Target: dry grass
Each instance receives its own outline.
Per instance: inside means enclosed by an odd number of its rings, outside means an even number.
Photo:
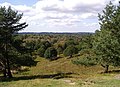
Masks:
[[[106,74],[101,74],[99,73],[103,71],[103,68],[99,66],[87,67],[74,65],[71,61],[72,60],[75,58],[69,59],[65,58],[61,58],[57,60],[53,61],[50,61],[40,57],[39,57],[35,60],[39,62],[38,63],[37,66],[33,67],[31,67],[29,71],[21,73],[15,75],[14,74],[15,78],[7,80],[1,81],[0,82],[0,87],[120,87],[120,78],[119,71],[116,75],[116,73]]]
[[[79,77],[84,76],[86,76],[86,74],[88,78],[88,75],[92,75],[95,73],[100,73],[102,69],[102,67],[98,66],[88,67],[82,66],[78,66],[72,63],[71,60],[75,59],[74,58],[70,59],[65,58],[61,58],[57,60],[53,61],[45,60],[47,59],[39,57],[35,60],[38,61],[39,61],[37,65],[38,66],[32,67],[31,67],[29,72],[26,73],[29,73],[31,75],[41,75],[48,74],[63,73],[73,73],[75,76],[75,74],[81,76]]]

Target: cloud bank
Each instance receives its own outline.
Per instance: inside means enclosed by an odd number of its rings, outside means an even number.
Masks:
[[[103,8],[105,7],[107,3],[109,3],[110,0],[40,0],[33,5],[31,7],[26,5],[14,5],[10,3],[4,2],[6,3],[1,3],[0,6],[10,6],[14,9],[20,11],[18,12],[24,13],[24,15],[21,21],[22,22],[24,21],[28,23],[29,25],[30,26],[23,31],[46,32],[93,32],[97,29],[99,28],[97,16],[98,16],[98,13],[101,13]],[[112,0],[113,2],[114,3],[118,3],[118,0]]]

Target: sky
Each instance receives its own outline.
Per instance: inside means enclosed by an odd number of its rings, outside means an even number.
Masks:
[[[105,8],[106,4],[107,4],[111,1],[115,4],[117,4],[119,0],[0,0],[0,6],[7,6],[5,7],[11,6],[15,11],[16,9],[19,13],[23,13],[23,16],[20,22],[26,22],[29,26],[20,32],[95,32],[95,30],[99,29],[98,13],[100,13],[101,14],[103,9]]]

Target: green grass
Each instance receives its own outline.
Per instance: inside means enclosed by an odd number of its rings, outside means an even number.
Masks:
[[[7,82],[3,82],[1,85],[0,83],[1,86],[0,87],[69,87],[69,84],[67,84],[63,81],[56,80],[50,79],[35,79],[33,80],[28,80],[22,81],[24,80],[17,81]]]
[[[89,67],[79,66],[72,64],[71,60],[73,60],[74,59],[61,58],[57,60],[53,61],[49,61],[43,58],[38,57],[36,60],[37,62],[38,60],[37,66],[32,67],[28,70],[30,71],[19,73],[14,75],[14,78],[10,79],[0,79],[0,87],[120,87],[120,77],[119,72],[116,73],[104,74],[99,73],[103,71],[103,68],[99,66],[95,66]],[[113,67],[110,68],[113,69]],[[117,67],[116,69],[118,69]]]
[[[110,76],[103,76],[98,78],[93,78],[83,79],[85,80],[81,79],[76,79],[72,78],[68,79],[69,78],[60,79],[56,80],[58,79],[39,79],[23,80],[14,81],[6,82],[0,82],[0,87],[120,87],[120,80],[113,78]]]

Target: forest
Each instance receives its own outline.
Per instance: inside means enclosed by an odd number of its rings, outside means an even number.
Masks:
[[[26,22],[21,23],[20,21],[23,15],[18,12],[19,11],[14,11],[11,7],[5,8],[7,7],[0,7],[0,87],[24,87],[23,85],[30,87],[86,87],[119,87],[120,85],[120,57],[120,21],[119,23],[120,17],[120,5],[117,6],[112,4],[111,1],[104,9],[102,14],[98,14],[99,23],[100,25],[100,29],[96,30],[95,33],[84,32],[72,33],[54,33],[50,32],[50,33],[45,32],[41,33],[32,33],[26,32],[20,33],[19,31],[29,26]],[[20,83],[20,85],[16,84]]]

